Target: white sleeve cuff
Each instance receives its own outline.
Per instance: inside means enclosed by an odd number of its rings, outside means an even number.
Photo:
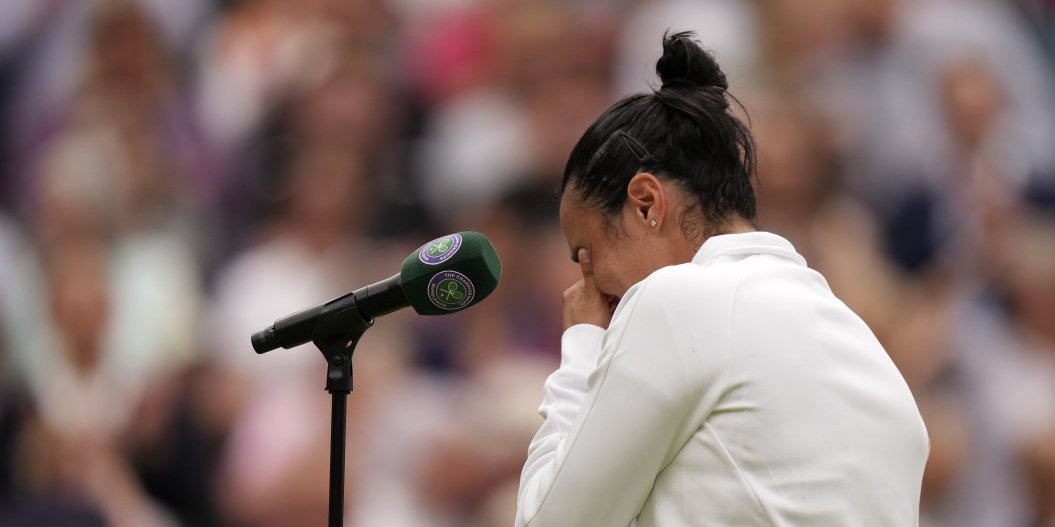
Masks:
[[[603,341],[606,330],[598,326],[584,323],[571,326],[563,332],[561,343],[561,368],[569,366],[578,371],[592,371],[596,366],[601,353]]]

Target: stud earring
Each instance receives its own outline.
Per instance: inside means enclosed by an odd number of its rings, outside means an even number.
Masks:
[[[651,219],[653,220],[650,220],[650,227],[655,228],[657,225],[657,223],[655,219]]]

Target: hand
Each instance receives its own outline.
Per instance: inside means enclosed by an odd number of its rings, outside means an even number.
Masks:
[[[592,264],[588,251],[581,247],[578,251],[578,256],[583,278],[566,290],[563,294],[563,309],[564,329],[583,323],[595,325],[606,329],[611,321],[610,299],[599,290],[594,280]]]

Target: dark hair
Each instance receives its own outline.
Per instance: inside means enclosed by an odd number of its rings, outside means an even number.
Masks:
[[[728,82],[713,56],[692,40],[694,32],[681,32],[663,36],[663,54],[655,66],[662,84],[658,90],[629,96],[614,104],[589,127],[571,152],[563,177],[561,193],[571,186],[586,204],[599,207],[606,218],[615,215],[625,204],[629,180],[638,172],[649,171],[662,178],[675,181],[697,199],[702,218],[714,228],[738,217],[754,223],[756,215],[754,192],[750,180],[755,165],[755,146],[749,131],[743,122],[731,113],[727,94]],[[681,223],[685,229],[695,218],[684,216]]]

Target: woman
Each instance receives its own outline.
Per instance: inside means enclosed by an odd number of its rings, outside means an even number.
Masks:
[[[868,327],[832,294],[823,278],[781,237],[756,230],[754,198],[750,180],[754,150],[750,132],[728,109],[725,77],[712,57],[691,40],[691,32],[664,36],[663,54],[656,66],[663,86],[653,93],[633,95],[612,106],[584,134],[570,156],[562,185],[561,224],[583,278],[565,292],[561,368],[546,381],[540,413],[546,419],[531,445],[521,479],[516,525],[526,527],[561,526],[879,526],[902,527],[918,525],[919,489],[929,446],[925,428],[907,385]]]

